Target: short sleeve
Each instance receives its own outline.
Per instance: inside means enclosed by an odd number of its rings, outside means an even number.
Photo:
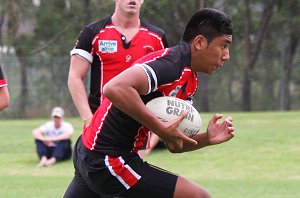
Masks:
[[[84,58],[90,62],[91,64],[93,61],[93,56],[91,53],[93,45],[94,33],[87,27],[85,27],[80,33],[80,34],[76,43],[75,47],[71,50],[70,55],[78,55]]]

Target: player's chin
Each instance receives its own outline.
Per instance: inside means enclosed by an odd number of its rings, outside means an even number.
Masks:
[[[130,15],[135,15],[139,12],[136,10],[135,10],[131,9],[133,10],[128,10],[127,14]]]
[[[126,11],[129,13],[133,14],[138,12],[139,10],[140,9],[136,6],[128,6]]]
[[[210,75],[214,73],[215,73],[216,69],[212,69],[207,72],[206,73]]]
[[[219,66],[215,65],[217,66],[213,66],[210,72],[210,74],[212,74],[216,72],[216,71],[222,67],[223,66]]]

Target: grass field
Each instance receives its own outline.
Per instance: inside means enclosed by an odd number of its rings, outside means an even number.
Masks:
[[[187,177],[209,190],[214,198],[300,198],[300,112],[254,112],[252,113],[223,113],[233,117],[236,131],[236,135],[234,139],[227,143],[188,153],[178,154],[172,154],[166,151],[156,151],[146,158],[148,162]],[[73,166],[71,161],[63,162],[52,167],[44,168],[35,167],[38,161],[35,151],[35,146],[31,134],[32,129],[48,119],[23,120],[0,120],[0,198],[57,198],[62,197],[64,191],[73,175]],[[81,132],[82,124],[78,118],[67,119],[74,124],[76,132],[73,143]],[[213,114],[201,114],[205,125]]]

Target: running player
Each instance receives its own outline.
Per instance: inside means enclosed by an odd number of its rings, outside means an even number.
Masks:
[[[229,48],[232,41],[233,25],[227,15],[217,10],[206,8],[198,11],[191,17],[186,26],[182,40],[178,45],[147,55],[140,59],[132,66],[114,78],[105,85],[103,93],[104,98],[100,106],[94,115],[90,125],[86,127],[76,143],[74,157],[75,175],[66,192],[64,197],[126,197],[135,198],[139,197],[152,198],[165,198],[180,197],[207,198],[211,196],[205,189],[185,178],[153,166],[144,161],[138,156],[137,151],[147,134],[148,129],[152,131],[162,139],[171,152],[186,152],[199,149],[211,145],[219,144],[229,140],[234,136],[233,119],[229,117],[219,122],[223,115],[217,114],[211,119],[205,132],[199,133],[191,139],[186,136],[177,128],[188,112],[183,113],[179,118],[168,122],[163,122],[148,110],[145,104],[152,99],[161,96],[174,96],[185,100],[192,99],[196,90],[198,83],[196,71],[208,74],[212,74],[229,59]],[[86,187],[94,193],[89,195],[90,191],[83,191]]]

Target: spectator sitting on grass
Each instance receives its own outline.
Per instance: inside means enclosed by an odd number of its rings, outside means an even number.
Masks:
[[[49,166],[53,165],[58,161],[70,159],[72,153],[71,144],[71,139],[74,130],[72,125],[69,123],[64,121],[64,110],[60,107],[55,107],[52,111],[51,116],[53,121],[50,121],[33,130],[33,136],[35,140],[37,153],[41,161],[38,163],[38,167],[45,166]]]

